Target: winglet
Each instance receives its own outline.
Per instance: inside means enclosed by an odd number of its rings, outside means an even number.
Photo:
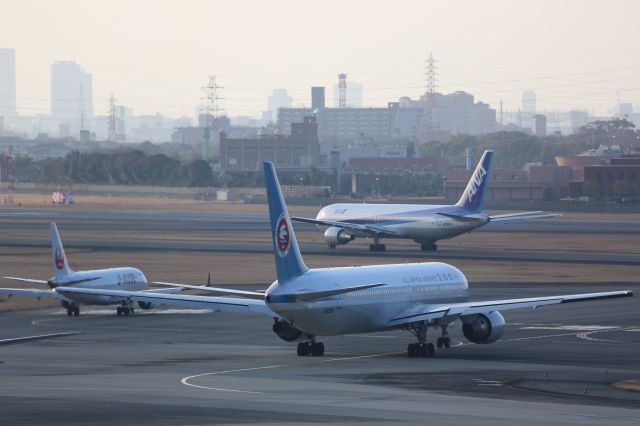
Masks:
[[[273,245],[277,275],[279,284],[283,284],[301,275],[308,270],[302,259],[291,222],[284,200],[273,163],[271,162],[263,162],[271,225]]]
[[[53,272],[57,281],[64,279],[68,275],[72,273],[72,269],[68,265],[67,258],[65,254],[63,245],[60,238],[56,224],[52,222],[51,225],[52,260]]]
[[[492,150],[486,150],[483,155],[467,185],[460,199],[456,205],[465,209],[466,210],[478,213],[482,211],[483,205],[483,201],[486,187],[489,179],[490,169],[493,152]]]

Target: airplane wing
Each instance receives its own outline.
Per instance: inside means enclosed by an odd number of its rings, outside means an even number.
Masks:
[[[567,303],[592,301],[612,298],[629,297],[634,296],[631,290],[620,291],[540,297],[531,298],[513,299],[447,304],[418,304],[410,306],[399,313],[390,321],[389,326],[396,326],[419,321],[433,321],[439,319],[446,318],[452,321],[461,316],[477,314],[487,314],[493,311],[501,311],[519,309],[535,309],[542,306]]]
[[[291,220],[318,225],[343,228],[348,231],[355,231],[368,234],[374,236],[380,236],[393,237],[398,235],[397,233],[384,228],[372,225],[355,224],[355,223],[335,221],[314,219],[299,217],[291,217]]]
[[[526,220],[546,218],[556,217],[561,216],[561,214],[553,213],[547,213],[540,211],[533,211],[531,212],[525,212],[505,214],[500,215],[490,216],[490,222],[493,223],[508,222],[522,220]]]
[[[25,282],[41,284],[48,284],[48,281],[44,280],[25,278],[17,277],[5,276],[1,278],[12,280]]]
[[[77,294],[109,296],[138,302],[140,301],[160,305],[167,305],[188,308],[208,309],[215,312],[222,311],[241,313],[253,312],[260,313],[273,317],[280,317],[270,309],[263,300],[259,300],[242,298],[219,297],[192,295],[157,293],[145,291],[133,292],[135,291],[129,291],[67,287],[59,287],[55,290],[64,295]]]
[[[153,284],[180,288],[197,290],[210,292],[224,294],[235,294],[250,297],[262,299],[264,298],[264,292],[249,291],[225,288],[207,286],[203,285],[191,285],[176,283],[164,282],[160,282],[154,281]],[[155,291],[161,292],[161,289]]]
[[[327,297],[348,293],[371,288],[379,287],[386,285],[383,283],[378,283],[374,284],[370,284],[360,285],[350,287],[346,287],[322,291],[312,292],[302,292],[295,295],[297,299],[303,302],[311,302]]]
[[[0,288],[0,294],[4,294],[10,296],[8,297],[17,296],[34,297],[40,299],[47,298],[51,298],[61,300],[67,300],[55,291],[51,290],[37,289],[11,288]]]

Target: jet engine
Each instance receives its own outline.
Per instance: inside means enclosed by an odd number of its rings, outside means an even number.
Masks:
[[[273,326],[273,331],[283,340],[289,342],[294,341],[298,339],[302,336],[302,331],[298,329],[293,326],[288,322],[283,320],[276,320]]]
[[[349,234],[343,229],[339,227],[330,227],[325,231],[324,236],[324,240],[330,245],[341,245],[346,244],[355,239],[355,236]]]
[[[153,307],[151,302],[138,301],[138,304],[141,309],[148,310],[152,308]]]
[[[486,315],[482,314],[473,315],[463,318],[462,330],[465,337],[470,341],[477,344],[486,344],[494,342],[501,338],[504,332],[505,326],[505,321],[503,316],[497,311],[493,311]]]

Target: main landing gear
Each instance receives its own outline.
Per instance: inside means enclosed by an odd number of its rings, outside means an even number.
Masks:
[[[314,336],[309,336],[309,340],[306,342],[299,342],[297,348],[297,352],[298,356],[324,356],[324,344],[321,342],[316,342]]]
[[[122,306],[118,306],[116,312],[118,317],[119,316],[126,316],[133,315],[135,312],[133,306],[130,306],[123,302]]]
[[[447,331],[446,326],[442,326],[442,337],[437,338],[437,346],[439,349],[442,348],[449,348],[451,344],[451,341],[448,335]]]
[[[421,246],[421,251],[437,251],[437,244],[433,243],[422,243]]]
[[[417,337],[418,342],[409,344],[407,348],[407,355],[410,357],[433,357],[435,353],[435,349],[433,343],[427,343],[426,340],[427,326],[425,322],[421,322],[417,323],[411,324],[406,328]],[[448,335],[447,330],[447,324],[441,325],[442,332],[442,336],[437,339],[437,346],[439,349],[444,348],[449,348],[451,344],[451,340]]]
[[[78,317],[80,313],[79,307],[77,305],[71,304],[67,306],[67,315],[71,317],[71,316],[75,316]]]
[[[370,244],[369,249],[371,252],[384,252],[386,249],[386,245],[384,244],[380,244],[379,241],[380,241],[379,238],[374,238],[374,243],[372,244]]]
[[[434,344],[430,343],[426,343],[426,339],[427,327],[425,322],[421,322],[416,324],[412,324],[408,327],[409,331],[413,333],[417,337],[418,341],[417,343],[413,343],[408,345],[407,350],[407,355],[410,357],[433,357],[435,352]]]

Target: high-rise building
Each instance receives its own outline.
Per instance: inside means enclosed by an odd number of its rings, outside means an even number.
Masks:
[[[325,100],[325,88],[321,86],[311,88],[312,96],[312,111],[320,110],[326,107]]]
[[[547,120],[546,116],[540,114],[532,115],[531,122],[531,126],[532,131],[535,135],[539,137],[543,137],[547,135]]]
[[[11,117],[16,116],[16,84],[15,61],[15,50],[7,48],[0,48],[0,116]]]
[[[93,106],[92,75],[84,70],[80,65],[73,61],[57,61],[51,65],[51,112],[52,120],[60,124],[68,124],[72,134],[76,134],[80,130],[88,130],[93,116]]]
[[[526,91],[522,93],[522,105],[521,110],[524,116],[524,120],[529,120],[530,117],[536,114],[536,95],[534,91]]]
[[[267,111],[269,116],[269,120],[272,121],[276,120],[277,116],[277,113],[280,108],[291,108],[292,104],[292,97],[288,95],[287,91],[284,89],[275,89],[271,95],[267,99]]]

